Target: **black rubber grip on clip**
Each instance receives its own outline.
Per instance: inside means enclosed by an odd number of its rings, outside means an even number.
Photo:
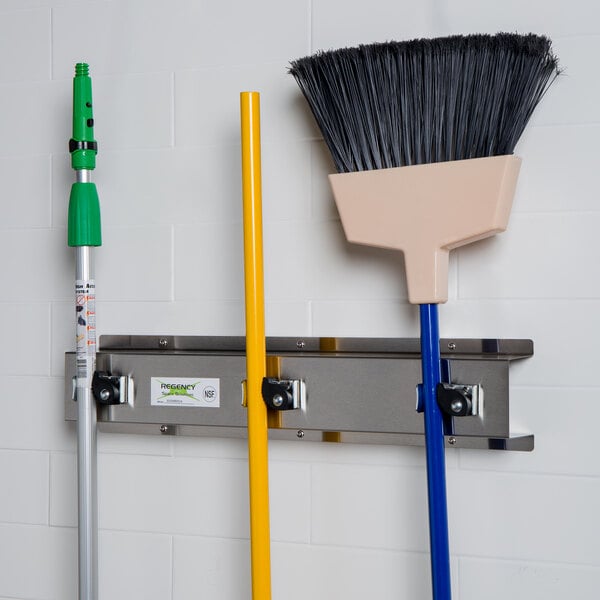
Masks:
[[[72,153],[77,150],[92,150],[96,152],[98,151],[98,145],[96,141],[78,141],[74,139],[69,139],[69,153]]]

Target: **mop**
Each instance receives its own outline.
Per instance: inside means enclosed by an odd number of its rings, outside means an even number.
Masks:
[[[241,92],[240,97],[244,247],[245,310],[246,322],[246,365],[245,400],[248,416],[248,451],[249,473],[250,527],[252,593],[253,600],[271,600],[270,530],[268,468],[268,420],[267,409],[262,397],[262,384],[266,374],[266,348],[264,314],[264,288],[262,232],[262,194],[260,128],[260,96],[258,92]]]

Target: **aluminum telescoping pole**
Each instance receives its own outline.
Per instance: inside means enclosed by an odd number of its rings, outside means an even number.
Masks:
[[[77,335],[77,382],[76,395],[78,407],[77,436],[78,492],[78,541],[79,563],[79,600],[96,600],[98,596],[97,554],[98,550],[97,527],[97,454],[96,431],[96,406],[91,389],[91,378],[95,369],[95,330],[91,329],[92,316],[95,311],[95,295],[91,246],[77,247],[76,269]],[[79,324],[81,320],[85,321],[85,325]]]
[[[79,600],[98,600],[97,471],[96,420],[96,404],[92,394],[91,385],[96,363],[96,333],[95,288],[92,254],[93,248],[101,245],[100,211],[97,190],[91,179],[91,172],[95,167],[97,145],[94,139],[91,86],[87,63],[78,63],[75,68],[75,76],[73,82],[73,137],[69,143],[72,165],[76,173],[76,180],[71,189],[68,219],[68,245],[76,248],[75,316],[76,320],[76,398],[78,405],[77,443],[78,449],[78,535],[79,557]]]

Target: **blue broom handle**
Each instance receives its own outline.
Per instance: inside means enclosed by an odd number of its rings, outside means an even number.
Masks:
[[[451,587],[446,490],[444,439],[443,418],[437,402],[436,388],[441,378],[438,313],[437,304],[421,304],[420,308],[422,375],[423,379],[422,396],[424,407],[428,492],[429,523],[433,600],[451,600]]]

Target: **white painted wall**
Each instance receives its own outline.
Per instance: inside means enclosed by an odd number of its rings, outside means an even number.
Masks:
[[[97,253],[99,333],[243,334],[238,91],[254,88],[262,92],[267,311],[269,335],[417,336],[416,309],[407,304],[400,256],[345,244],[325,179],[332,166],[293,80],[286,73],[287,62],[318,49],[356,43],[460,32],[531,31],[550,34],[566,71],[544,101],[517,150],[525,161],[508,233],[456,252],[451,259],[450,302],[441,309],[442,336],[533,338],[536,357],[513,366],[512,412],[514,429],[537,434],[534,454],[453,451],[448,456],[453,582],[456,600],[595,599],[600,587],[600,461],[595,443],[600,415],[597,342],[600,331],[599,229],[600,89],[597,61],[600,38],[600,5],[594,1],[369,0],[205,0],[0,0],[0,371],[3,391],[0,406],[0,600],[74,600],[76,596],[76,513],[74,429],[63,422],[63,353],[73,348],[72,299],[74,256],[66,246],[66,206],[73,175],[65,146],[70,135],[71,83],[74,62],[89,61],[94,84],[96,132],[100,148],[95,176],[102,202],[105,245]],[[101,435],[100,440],[101,600],[237,600],[249,598],[246,450],[242,441]],[[424,600],[430,597],[424,462],[419,449],[274,443],[270,446],[274,600],[387,599]]]

